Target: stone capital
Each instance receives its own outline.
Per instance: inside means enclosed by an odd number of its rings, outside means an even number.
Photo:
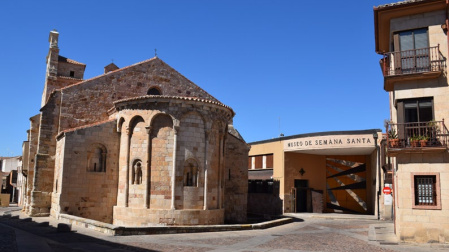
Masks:
[[[151,126],[147,126],[145,127],[147,134],[151,134],[152,127]]]

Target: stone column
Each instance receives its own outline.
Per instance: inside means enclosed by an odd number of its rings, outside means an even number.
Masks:
[[[106,172],[106,159],[107,153],[106,153],[102,151],[101,155],[102,157],[102,172]]]
[[[203,202],[204,202],[203,208],[204,210],[208,210],[208,199],[207,195],[208,185],[208,178],[207,180],[208,174],[208,152],[207,153],[208,147],[208,143],[210,135],[210,131],[206,131],[205,134],[205,141],[204,160],[205,160],[204,165],[204,194],[203,198],[204,198]]]
[[[149,196],[151,184],[150,180],[151,164],[151,126],[147,126],[146,128],[145,126],[148,135],[148,139],[147,156],[147,160],[146,179],[146,186],[144,200],[144,206],[145,208],[149,208],[150,206],[150,201],[149,203],[150,194]]]
[[[226,153],[225,155],[226,147],[225,149],[227,136],[227,131],[226,129],[223,133],[222,138],[222,142],[221,146],[222,150],[220,156],[221,154],[221,157],[220,162],[222,175],[221,180],[221,204],[220,208],[224,208],[224,204],[225,186],[225,163],[225,159]]]
[[[217,209],[221,209],[222,205],[222,176],[223,178],[222,169],[223,171],[222,163],[223,155],[222,157],[223,149],[223,131],[220,130],[219,135],[219,146],[218,150],[219,152],[218,159],[219,157],[218,166],[218,187],[217,194],[218,192],[217,199]]]
[[[173,153],[173,165],[172,170],[171,185],[172,189],[171,194],[171,210],[175,210],[175,188],[176,168],[176,163],[177,157],[176,159],[177,151],[176,153],[177,147],[177,137],[179,129],[179,126],[173,126],[174,134]]]
[[[129,168],[130,150],[130,143],[131,133],[129,127],[126,127],[126,139],[125,143],[126,149],[125,148],[126,154],[126,160],[125,158],[126,166],[126,172],[125,191],[125,207],[128,207],[129,191]]]

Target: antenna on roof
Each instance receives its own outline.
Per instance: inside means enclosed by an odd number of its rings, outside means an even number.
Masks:
[[[279,137],[283,137],[284,135],[281,131],[281,119],[279,116]]]
[[[155,57],[157,57],[157,49],[155,47],[154,51],[155,53]]]

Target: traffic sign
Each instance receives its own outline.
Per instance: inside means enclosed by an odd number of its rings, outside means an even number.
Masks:
[[[390,187],[384,187],[383,189],[383,193],[386,194],[391,194],[392,191]]]

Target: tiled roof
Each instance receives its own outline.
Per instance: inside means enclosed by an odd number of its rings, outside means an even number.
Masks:
[[[229,109],[234,113],[231,107],[230,107],[219,102],[214,101],[202,98],[194,97],[173,96],[155,95],[144,95],[146,96],[141,96],[123,99],[115,101],[114,104],[118,104],[118,103],[134,101],[143,100],[151,98],[162,99],[174,99],[188,101],[194,101],[212,104],[224,107],[225,108]]]
[[[60,62],[64,62],[78,65],[82,65],[85,66],[85,64],[81,63],[71,59],[69,59],[60,55],[58,57],[58,61]]]
[[[62,76],[58,76],[56,77],[66,79],[75,80],[82,81],[83,79],[76,78],[72,77]]]
[[[63,134],[68,132],[72,132],[78,130],[87,128],[100,125],[106,123],[111,122],[117,120],[115,119],[109,119],[102,121],[93,123],[91,124],[84,125],[77,127],[64,130],[58,134],[57,138],[58,138]]]
[[[429,0],[407,0],[405,1],[401,1],[393,3],[385,4],[377,6],[377,9],[380,9],[389,7],[405,5],[413,3],[425,2]]]

